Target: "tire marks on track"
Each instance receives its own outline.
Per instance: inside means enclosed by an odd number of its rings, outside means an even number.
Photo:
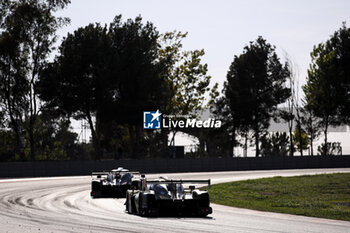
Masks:
[[[125,213],[124,199],[90,199],[90,177],[76,179],[49,179],[28,181],[0,182],[0,206],[1,212],[0,219],[1,231],[28,233],[29,232],[129,232],[192,232],[272,232],[328,232],[346,232],[350,227],[350,223],[345,223],[338,221],[316,221],[312,218],[298,217],[275,214],[267,214],[260,212],[227,207],[217,205],[213,205],[214,214],[207,218],[178,218],[174,217],[156,218],[145,218]],[[168,174],[169,177],[177,178],[182,177],[186,178],[195,177],[199,179],[213,178],[213,183],[252,178],[280,175],[314,174],[315,170],[309,170],[295,171],[269,171],[247,172],[231,172],[183,174]],[[333,169],[326,172],[335,172],[340,170]],[[159,175],[149,175],[150,179]],[[322,172],[321,169],[315,172]],[[350,169],[344,171],[350,172]]]

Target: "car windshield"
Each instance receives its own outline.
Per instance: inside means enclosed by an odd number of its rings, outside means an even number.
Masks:
[[[154,184],[152,188],[155,192],[158,195],[165,196],[169,196],[168,192],[167,185],[163,184]]]
[[[125,173],[127,174],[123,174],[121,178],[121,181],[119,182],[123,183],[127,183],[131,182],[132,177],[133,179],[133,174],[129,173]]]
[[[114,176],[113,174],[108,174],[107,177],[107,181],[109,182],[113,182]]]

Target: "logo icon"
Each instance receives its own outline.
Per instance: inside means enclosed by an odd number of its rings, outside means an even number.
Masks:
[[[160,119],[161,114],[158,109],[155,113],[155,111],[147,111],[143,112],[143,128],[146,129],[160,129],[161,127],[161,117]]]

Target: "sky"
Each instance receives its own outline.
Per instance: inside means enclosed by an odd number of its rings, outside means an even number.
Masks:
[[[115,0],[72,0],[71,4],[65,9],[55,14],[71,18],[71,24],[57,31],[60,39],[80,27],[93,23],[109,24],[116,15],[122,14],[124,20],[141,15],[144,21],[151,21],[160,33],[177,30],[177,31],[188,32],[188,36],[183,42],[185,50],[204,49],[206,53],[203,58],[203,62],[208,64],[208,74],[212,76],[212,83],[218,82],[221,88],[226,78],[227,71],[235,56],[242,53],[244,46],[255,40],[261,35],[269,43],[276,46],[276,51],[283,62],[287,55],[296,65],[300,85],[305,84],[307,72],[310,62],[310,53],[315,45],[328,39],[341,25],[345,20],[350,26],[350,0],[296,0],[292,1],[268,0],[248,0],[244,1],[226,0],[179,0],[175,1],[163,0],[131,0],[127,1]]]

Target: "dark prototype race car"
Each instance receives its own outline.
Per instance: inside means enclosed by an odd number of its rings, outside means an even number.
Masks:
[[[207,183],[210,188],[210,180],[166,180],[164,179],[152,181],[147,181],[143,176],[141,179],[133,181],[132,188],[133,189],[127,190],[126,211],[129,213],[145,216],[173,215],[190,216],[205,216],[212,213],[212,208],[208,205],[210,204],[208,191],[203,191],[195,188],[195,186],[189,186],[189,188],[184,188],[183,184],[186,183],[194,184],[199,183]]]
[[[127,169],[122,168],[118,168],[110,171],[92,172],[91,192],[90,195],[94,198],[108,197],[121,198],[125,198],[127,190],[131,188],[132,181],[135,175],[139,175],[139,172],[131,172]]]

